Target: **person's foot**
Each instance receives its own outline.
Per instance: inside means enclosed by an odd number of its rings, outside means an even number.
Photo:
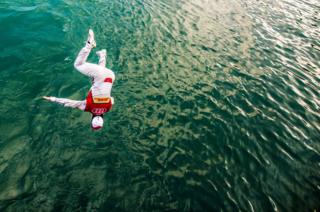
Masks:
[[[94,31],[93,33],[92,29],[89,29],[88,37],[87,41],[87,45],[92,48],[96,47],[96,43],[94,37]]]
[[[96,54],[97,54],[99,58],[106,57],[106,53],[107,54],[105,49],[103,49],[101,50],[96,52]]]

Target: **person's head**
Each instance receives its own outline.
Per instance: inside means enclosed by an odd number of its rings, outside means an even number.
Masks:
[[[91,126],[93,130],[98,130],[103,127],[103,122],[104,124],[103,117],[104,116],[100,115],[98,116],[93,116],[92,119]]]

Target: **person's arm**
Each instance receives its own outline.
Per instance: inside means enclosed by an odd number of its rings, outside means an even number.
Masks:
[[[62,98],[53,97],[43,96],[43,98],[49,101],[64,105],[66,107],[77,108],[81,110],[85,110],[86,105],[86,101],[85,100],[81,101],[72,100],[68,99]]]

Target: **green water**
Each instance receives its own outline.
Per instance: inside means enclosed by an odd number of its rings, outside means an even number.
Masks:
[[[89,1],[27,0],[16,1],[0,0],[0,97],[0,211],[249,211],[312,211],[320,208],[320,18],[320,4],[318,0],[266,0],[260,1],[246,0],[93,0]],[[73,68],[74,59],[85,41],[89,26],[96,32],[97,50],[104,48],[108,50],[107,67],[115,71],[116,77],[112,93],[115,99],[115,106],[106,116],[104,129],[98,132],[91,132],[89,114],[44,101],[40,97],[46,95],[82,100],[90,87],[90,81]],[[92,62],[99,62],[94,53],[88,58]]]

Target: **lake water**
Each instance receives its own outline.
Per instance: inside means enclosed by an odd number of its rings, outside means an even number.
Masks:
[[[249,211],[311,211],[320,209],[320,2],[316,0],[246,0],[97,0],[87,1],[1,0],[0,5],[0,97],[0,211]],[[41,96],[46,95],[80,100],[85,99],[91,81],[73,68],[74,59],[85,41],[90,27],[96,32],[97,50],[104,48],[108,51],[107,66],[115,72],[116,78],[112,92],[115,102],[113,109],[105,116],[105,127],[96,133],[90,130],[90,114],[41,100]],[[91,62],[98,63],[97,57],[93,51],[89,58]]]

